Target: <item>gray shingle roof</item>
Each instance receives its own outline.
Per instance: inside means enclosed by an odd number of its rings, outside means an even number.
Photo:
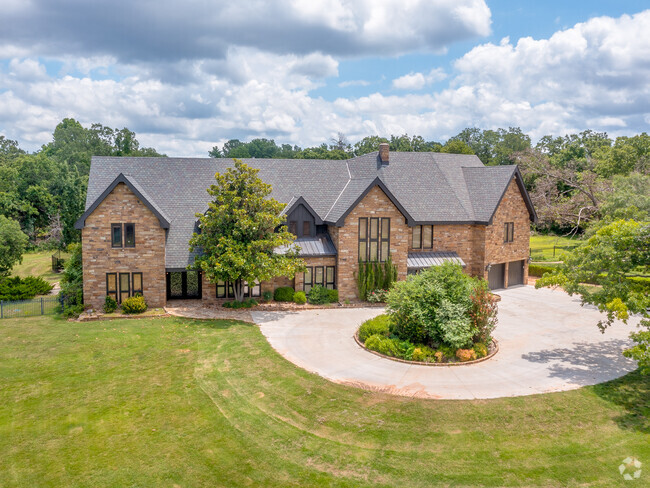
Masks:
[[[390,164],[381,166],[376,152],[345,161],[327,160],[300,160],[244,159],[245,163],[260,170],[259,176],[273,187],[272,197],[283,203],[294,204],[301,197],[324,222],[341,225],[342,219],[356,202],[375,184],[380,184],[392,196],[404,213],[410,225],[429,223],[488,223],[513,176],[520,178],[515,166],[485,167],[476,156],[436,153],[412,153],[390,152]],[[209,197],[206,190],[214,181],[214,174],[225,170],[232,165],[232,159],[196,158],[142,158],[97,156],[92,158],[86,205],[87,211],[120,173],[126,175],[170,223],[166,248],[166,268],[183,268],[192,263],[194,257],[188,250],[188,242],[195,228],[196,214],[206,211]],[[531,219],[536,216],[530,205]]]
[[[407,269],[425,269],[434,266],[442,265],[446,262],[451,262],[465,267],[466,263],[454,252],[422,252],[418,253],[409,253],[407,260]]]

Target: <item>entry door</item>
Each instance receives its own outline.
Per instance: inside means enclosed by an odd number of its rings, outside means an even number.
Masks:
[[[492,264],[488,273],[488,280],[489,286],[491,290],[501,289],[504,288],[505,268],[505,264]]]
[[[524,260],[514,261],[509,263],[508,276],[508,286],[520,285],[524,284],[523,281]]]

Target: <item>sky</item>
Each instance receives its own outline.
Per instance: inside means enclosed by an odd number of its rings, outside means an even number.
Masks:
[[[528,1],[500,0],[186,0],[182,2],[167,0],[3,0],[0,21],[0,135],[17,140],[22,148],[33,152],[51,140],[53,128],[65,117],[73,117],[87,127],[94,123],[134,130],[140,143],[172,156],[205,156],[212,147],[234,138],[246,141],[260,136],[303,147],[325,144],[342,132],[353,143],[368,135],[416,135],[442,142],[469,126],[484,129],[520,127],[535,140],[547,134],[558,136],[587,129],[605,131],[612,137],[650,131],[650,5],[645,1],[564,0]]]

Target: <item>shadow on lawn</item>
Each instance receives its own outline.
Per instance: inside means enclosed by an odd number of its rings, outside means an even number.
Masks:
[[[608,382],[593,386],[592,389],[599,397],[624,409],[624,413],[614,418],[615,422],[623,429],[630,430],[635,430],[643,433],[650,434],[650,375],[643,375],[637,370],[623,377]]]

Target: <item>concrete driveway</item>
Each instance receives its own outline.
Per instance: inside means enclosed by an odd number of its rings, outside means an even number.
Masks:
[[[382,358],[368,352],[358,346],[352,336],[362,321],[382,313],[382,309],[346,309],[314,310],[295,312],[253,312],[252,317],[273,347],[294,364],[334,382],[400,395],[440,399],[485,399],[569,390],[614,379],[636,368],[636,363],[621,356],[621,351],[631,343],[628,337],[638,321],[626,326],[619,322],[602,334],[596,326],[601,314],[593,307],[581,307],[578,298],[569,296],[562,291],[524,286],[501,291],[502,300],[499,304],[499,322],[494,335],[500,346],[499,352],[491,359],[474,365],[435,367],[406,364]]]

